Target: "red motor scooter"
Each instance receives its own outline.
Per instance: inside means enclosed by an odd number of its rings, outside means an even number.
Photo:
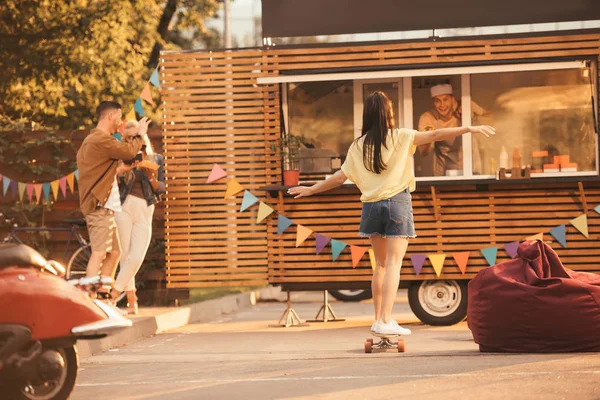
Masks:
[[[68,282],[64,280],[64,267],[58,263],[46,260],[35,250],[23,244],[0,244],[0,398],[5,399],[58,400],[67,399],[74,387],[78,368],[78,357],[75,344],[78,339],[94,339],[101,338],[117,330],[131,326],[131,321],[123,317],[115,307],[94,299],[90,295],[102,287],[110,286],[113,280],[99,277],[84,278]]]

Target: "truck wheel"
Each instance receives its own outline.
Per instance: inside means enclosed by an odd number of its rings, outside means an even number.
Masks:
[[[356,290],[330,290],[329,292],[332,296],[338,300],[343,301],[356,302],[372,298],[372,293],[370,289],[360,289]]]
[[[468,288],[466,280],[430,280],[428,281],[417,281],[411,282],[408,292],[408,298],[410,307],[413,312],[423,323],[436,326],[446,326],[455,324],[464,320],[467,314]]]

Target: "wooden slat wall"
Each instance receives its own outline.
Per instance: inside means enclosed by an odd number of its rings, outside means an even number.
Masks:
[[[600,50],[600,33],[566,36],[401,43],[336,47],[274,48],[220,52],[169,52],[162,55],[164,118],[164,145],[167,158],[168,195],[165,224],[167,247],[168,286],[172,288],[255,285],[267,282],[280,283],[369,282],[371,273],[367,254],[356,269],[352,269],[349,250],[345,250],[336,262],[331,261],[330,247],[317,257],[314,250],[314,236],[299,248],[295,247],[295,227],[281,236],[276,235],[276,218],[269,218],[268,224],[255,224],[256,207],[249,212],[238,213],[242,195],[223,201],[226,183],[204,184],[214,162],[218,163],[256,196],[260,186],[281,183],[281,163],[271,149],[280,135],[280,94],[278,85],[257,85],[257,78],[284,74],[377,67],[405,67],[414,64],[546,59],[580,56],[598,57]],[[473,251],[466,275],[461,275],[451,257],[447,258],[442,278],[470,278],[487,263],[477,250],[493,244],[502,245],[565,222],[581,213],[581,207],[574,195],[575,183],[564,186],[535,185],[515,187],[500,185],[478,193],[473,186],[446,186],[438,189],[442,219],[436,222],[431,208],[432,196],[428,186],[422,184],[413,197],[418,237],[412,242],[409,251],[415,253]],[[356,236],[361,207],[357,190],[340,189],[317,197],[282,202],[278,195],[267,199],[269,204],[296,222],[350,244],[367,245],[367,241]],[[592,211],[590,221],[590,240],[586,239],[570,227],[568,233],[569,249],[556,249],[569,268],[599,271],[597,243],[600,226]],[[402,279],[434,279],[435,275],[428,261],[418,277],[407,260]],[[590,207],[600,203],[600,187],[585,187]],[[508,259],[503,249],[498,252],[498,262]]]
[[[257,50],[244,52],[179,54],[171,53],[164,55],[161,64],[164,81],[162,95],[164,107],[164,144],[166,160],[167,192],[165,223],[167,278],[169,288],[183,288],[221,286],[248,286],[267,284],[267,249],[266,224],[255,224],[256,210],[239,214],[242,193],[225,201],[224,196],[229,178],[210,184],[204,183],[214,164],[218,163],[228,174],[253,193],[258,194],[257,187],[278,182],[276,158],[272,161],[265,158],[266,145],[279,136],[279,91],[277,86],[258,86],[255,79],[269,72],[262,69],[262,52]]]
[[[502,245],[551,229],[562,223],[566,223],[568,248],[564,249],[547,233],[544,238],[555,249],[565,265],[574,270],[600,272],[598,240],[600,236],[600,216],[592,210],[600,201],[600,183],[584,184],[588,210],[589,240],[567,222],[583,213],[583,206],[578,195],[577,182],[567,184],[542,185],[538,184],[524,185],[499,184],[486,191],[477,191],[474,186],[444,186],[435,190],[440,217],[437,221],[434,214],[432,194],[429,187],[423,183],[413,195],[413,208],[417,239],[411,240],[401,273],[403,280],[437,279],[429,260],[425,264],[420,275],[416,276],[409,254],[447,253],[447,257],[440,279],[470,279],[481,269],[488,265],[479,249],[492,246],[499,246],[497,263],[510,259]],[[295,248],[296,228],[291,228],[282,235],[277,235],[277,225],[274,219],[269,228],[269,242],[275,255],[269,270],[269,280],[274,283],[363,282],[367,288],[373,271],[367,253],[356,268],[352,268],[350,249],[345,249],[336,261],[332,261],[331,247],[327,246],[320,254],[316,256],[314,235],[299,247]],[[296,199],[284,196],[282,210],[291,220],[322,234],[354,245],[369,246],[369,240],[357,237],[361,208],[358,190],[342,188],[317,197]],[[471,251],[466,274],[462,275],[450,253]]]

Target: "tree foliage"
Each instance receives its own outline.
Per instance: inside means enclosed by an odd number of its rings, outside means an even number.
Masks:
[[[2,73],[0,84],[0,117],[15,120],[24,119],[56,129],[74,129],[91,126],[94,122],[94,110],[99,101],[112,99],[123,104],[124,112],[129,111],[153,70],[151,58],[153,48],[177,49],[180,44],[199,47],[202,39],[212,37],[203,24],[204,19],[213,16],[219,6],[218,0],[106,0],[102,1],[84,0],[3,0],[0,4],[0,66]],[[172,14],[167,15],[167,6],[174,7]],[[151,107],[145,107],[151,116]],[[161,22],[163,30],[158,29]]]

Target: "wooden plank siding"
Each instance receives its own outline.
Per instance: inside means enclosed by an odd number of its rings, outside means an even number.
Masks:
[[[366,288],[372,275],[367,253],[357,268],[352,268],[349,247],[333,262],[329,245],[320,255],[315,255],[315,240],[313,235],[301,247],[295,248],[295,226],[291,227],[282,235],[277,235],[277,214],[260,224],[255,223],[257,206],[243,213],[239,212],[242,194],[223,200],[228,178],[208,185],[205,181],[214,163],[218,163],[247,189],[295,222],[347,243],[368,246],[368,241],[357,236],[361,206],[357,189],[345,187],[313,197],[295,200],[278,192],[260,192],[260,186],[281,184],[281,160],[270,148],[280,137],[280,89],[278,85],[257,85],[257,78],[281,75],[396,67],[406,68],[413,64],[444,64],[514,60],[563,60],[572,57],[597,57],[600,53],[600,34],[554,35],[523,38],[430,41],[298,48],[270,48],[213,52],[163,52],[161,59],[164,141],[168,193],[165,207],[165,227],[168,288],[275,284],[328,284],[342,286],[350,282]],[[509,258],[502,245],[567,223],[568,248],[562,249],[554,242],[558,254],[569,268],[600,272],[598,241],[600,230],[600,216],[589,211],[589,240],[567,222],[583,212],[577,192],[577,180],[571,183],[551,184],[493,184],[483,191],[474,184],[445,185],[435,188],[440,220],[434,216],[430,185],[419,183],[413,199],[415,221],[418,237],[409,245],[409,254],[445,252],[447,257],[441,278],[469,279],[488,264],[478,250],[494,245],[499,246],[498,263]],[[420,275],[416,276],[408,255],[401,273],[403,280],[437,279],[428,260]],[[600,203],[600,183],[585,183],[588,211]],[[450,253],[471,250],[467,273],[461,274]]]

